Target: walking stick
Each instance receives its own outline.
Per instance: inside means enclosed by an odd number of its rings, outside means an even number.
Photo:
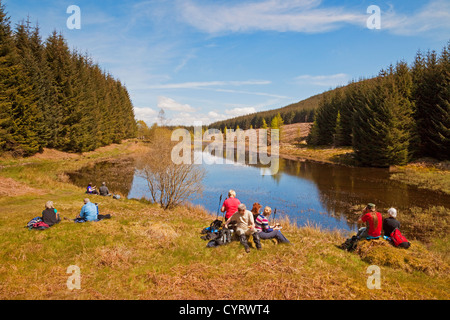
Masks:
[[[217,210],[217,214],[216,219],[217,220],[219,215],[220,207],[222,200],[222,193],[220,196],[219,202],[219,206]]]

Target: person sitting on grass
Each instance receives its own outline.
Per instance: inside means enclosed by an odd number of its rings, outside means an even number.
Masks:
[[[280,243],[291,243],[280,231],[280,227],[276,226],[269,226],[269,222],[268,219],[272,211],[271,207],[265,206],[263,213],[258,216],[255,221],[255,225],[261,239],[270,239],[274,238]]]
[[[397,210],[394,208],[390,208],[388,211],[389,217],[383,220],[383,231],[385,236],[390,237],[391,233],[397,228],[400,228],[400,222],[396,219],[397,215]]]
[[[92,187],[92,183],[89,183],[87,189],[86,193],[89,194],[98,194],[98,191],[96,190],[96,186]]]
[[[98,217],[98,211],[97,207],[94,203],[90,202],[90,198],[85,198],[84,201],[84,205],[81,210],[79,215],[78,215],[76,220],[78,219],[86,221],[96,221]]]
[[[257,218],[260,214],[260,211],[262,207],[259,203],[254,203],[251,211],[253,215],[255,222]]]
[[[109,194],[109,189],[107,187],[105,182],[102,182],[102,186],[99,188],[99,192],[100,196],[111,196],[110,192]]]
[[[50,227],[60,222],[62,220],[61,219],[58,212],[57,211],[54,207],[54,205],[52,201],[47,201],[45,205],[45,210],[42,211],[42,221],[45,223]]]
[[[221,212],[226,212],[225,217],[225,221],[229,219],[236,211],[237,213],[237,209],[241,202],[236,198],[236,192],[233,190],[229,190],[228,194],[228,198],[225,200],[221,209]]]
[[[255,228],[254,220],[253,215],[251,211],[247,210],[245,204],[240,204],[238,207],[238,211],[231,216],[224,224],[224,228],[228,228],[229,224],[234,221],[236,222],[236,227],[235,231],[238,236],[241,243],[244,247],[246,252],[248,253],[250,252],[250,248],[246,237],[252,235],[257,249],[260,250],[261,246],[259,235]]]
[[[361,216],[359,218],[357,223],[359,224],[366,223],[366,227],[360,228],[356,236],[360,239],[369,239],[367,240],[379,238],[381,236],[382,228],[382,215],[376,209],[375,204],[369,203],[364,209]]]

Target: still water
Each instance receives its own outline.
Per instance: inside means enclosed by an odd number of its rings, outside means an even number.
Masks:
[[[204,206],[214,217],[218,212],[220,195],[224,201],[229,189],[236,190],[238,199],[250,209],[255,202],[271,207],[273,212],[276,208],[276,219],[287,216],[290,220],[300,226],[307,224],[317,225],[325,229],[355,230],[357,216],[351,206],[363,205],[371,202],[376,204],[380,212],[385,212],[390,207],[398,208],[400,214],[407,214],[408,208],[415,207],[444,206],[450,209],[450,196],[420,189],[398,182],[390,180],[388,170],[375,168],[355,168],[307,161],[303,162],[284,159],[279,159],[279,172],[275,175],[262,175],[260,167],[238,163],[208,164],[204,162],[201,166],[206,170],[206,176],[203,182],[204,190],[201,196],[190,200],[194,204]],[[85,187],[90,181],[98,186],[105,180],[111,192],[119,192],[131,199],[150,198],[146,180],[141,176],[132,159],[125,161],[115,162],[103,162],[68,174],[74,184]],[[203,157],[213,157],[207,153],[202,153]]]

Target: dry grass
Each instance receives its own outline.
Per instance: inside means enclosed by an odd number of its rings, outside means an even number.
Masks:
[[[101,214],[112,214],[112,219],[91,223],[76,224],[65,220],[58,225],[42,232],[27,230],[24,226],[29,220],[40,213],[46,200],[53,200],[62,217],[74,218],[81,208],[84,191],[67,183],[62,169],[84,165],[90,161],[118,156],[123,146],[91,155],[92,159],[83,157],[66,160],[36,160],[36,165],[23,167],[10,162],[5,173],[15,181],[27,181],[33,188],[42,182],[43,195],[31,194],[0,197],[0,216],[0,299],[153,299],[199,299],[274,300],[297,299],[444,299],[450,299],[448,263],[444,258],[449,244],[440,244],[440,250],[433,252],[416,240],[409,251],[386,246],[360,246],[358,253],[349,253],[338,248],[347,235],[323,230],[312,225],[298,227],[287,219],[279,220],[283,227],[282,231],[290,241],[292,245],[277,245],[270,241],[263,241],[263,250],[246,253],[238,241],[216,248],[207,248],[199,232],[214,219],[202,207],[187,205],[166,211],[145,201],[92,197],[91,201],[100,203]],[[382,285],[390,290],[369,290],[366,285],[367,278],[366,269],[371,264],[379,264],[383,273]],[[81,289],[70,291],[65,284],[68,278],[66,271],[71,264],[81,268]]]
[[[5,178],[0,176],[0,197],[13,197],[26,195],[30,195],[30,194],[39,196],[40,195],[44,195],[46,191],[31,187],[24,183],[21,183],[11,178]]]

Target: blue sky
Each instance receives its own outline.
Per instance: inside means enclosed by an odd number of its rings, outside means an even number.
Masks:
[[[312,0],[136,0],[126,1],[108,0],[104,1],[72,0],[2,0],[14,24],[30,15],[30,21],[39,23],[44,41],[53,30],[63,33],[70,47],[89,54],[102,68],[127,85],[135,110],[136,118],[151,124],[156,121],[159,110],[163,108],[171,124],[192,124],[197,120],[205,124],[239,115],[282,107],[359,78],[375,76],[381,69],[402,59],[411,64],[417,51],[441,50],[450,38],[450,0],[405,1],[401,0],[342,1]],[[81,29],[69,29],[67,7],[77,5],[81,10]],[[380,29],[368,29],[367,22],[371,14],[366,11],[371,4],[380,7]]]

